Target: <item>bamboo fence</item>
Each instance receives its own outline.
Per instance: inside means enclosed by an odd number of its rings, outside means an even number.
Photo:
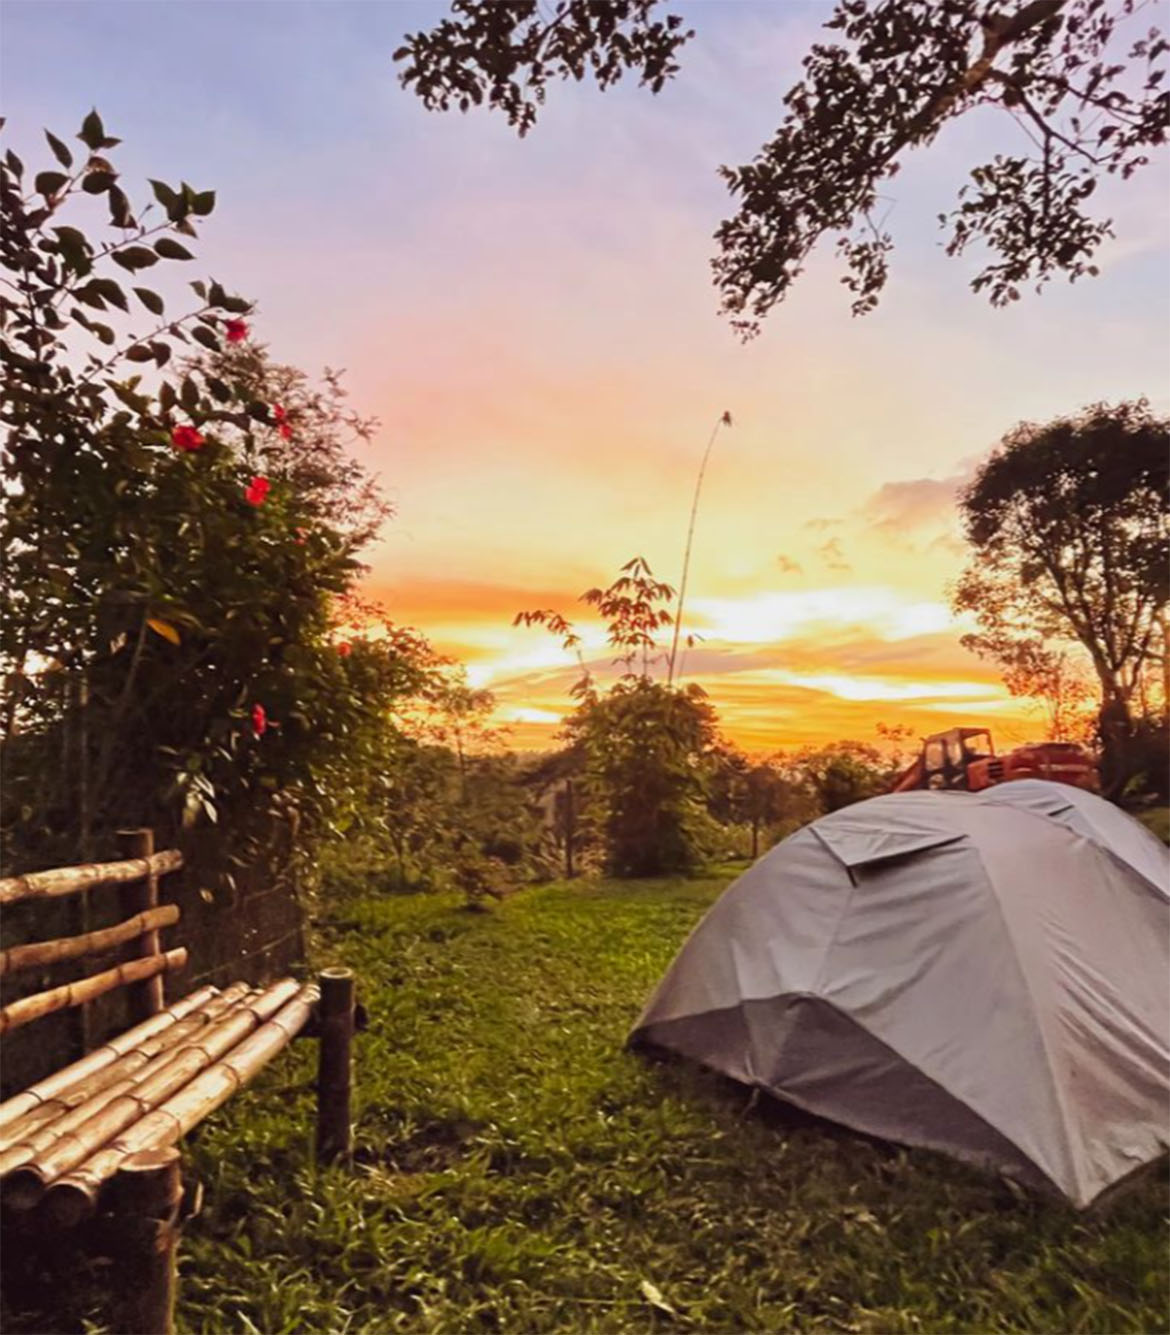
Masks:
[[[0,906],[31,899],[54,898],[108,885],[125,884],[153,876],[159,876],[182,867],[182,854],[176,850],[165,850],[149,856],[112,862],[46,870],[0,880]]]
[[[108,928],[70,937],[12,947],[0,952],[0,976],[26,969],[47,967],[92,954],[101,954],[138,937],[173,925],[179,921],[180,911],[177,905],[167,904],[146,911]]]
[[[45,1205],[49,1218],[62,1225],[77,1222],[94,1212],[103,1183],[113,1176],[131,1155],[172,1145],[253,1078],[305,1026],[320,995],[316,984],[308,984],[249,1036],[128,1127],[93,1143],[89,1156],[59,1176],[39,1179],[48,1183]],[[17,1171],[22,1174],[55,1167],[40,1161]]]
[[[181,971],[187,961],[187,948],[177,948],[158,955],[145,956],[122,964],[98,974],[12,1002],[0,1011],[0,1035],[58,1010],[82,1005],[118,987],[165,973]]]

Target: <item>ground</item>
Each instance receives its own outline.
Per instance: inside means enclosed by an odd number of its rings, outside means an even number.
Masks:
[[[370,1015],[357,1047],[357,1161],[353,1174],[311,1166],[313,1042],[300,1043],[199,1131],[188,1157],[206,1184],[207,1205],[184,1234],[179,1329],[212,1333],[509,1332],[788,1331],[1158,1331],[1167,1328],[1166,1183],[1153,1179],[1099,1220],[1035,1199],[929,1153],[894,1150],[825,1126],[750,1107],[744,1090],[681,1066],[649,1063],[622,1048],[641,1004],[686,934],[726,883],[731,872],[704,880],[556,885],[526,890],[484,914],[439,896],[383,897],[334,903],[322,927],[321,961],[352,964]]]
[[[325,953],[356,968],[371,1018],[358,1050],[357,1170],[315,1175],[307,1155],[311,1050],[271,1071],[255,1093],[234,1100],[200,1138],[197,1155],[211,1204],[184,1242],[181,1324],[200,1331],[645,1331],[653,1329],[919,1331],[1156,1331],[1167,1327],[1166,1181],[1152,1181],[1102,1220],[1030,1198],[935,1155],[891,1150],[839,1131],[749,1109],[744,1091],[681,1067],[648,1063],[622,1049],[640,1005],[690,928],[726,883],[727,876],[695,881],[558,885],[523,892],[488,914],[468,913],[442,897],[385,898],[336,906],[326,931]]]

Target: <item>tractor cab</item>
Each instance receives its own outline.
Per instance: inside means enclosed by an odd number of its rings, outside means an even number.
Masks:
[[[973,762],[991,759],[995,753],[990,733],[986,729],[968,728],[955,728],[928,738],[924,744],[921,759],[923,773],[917,786],[930,789],[953,789],[968,790],[971,786],[969,768]]]

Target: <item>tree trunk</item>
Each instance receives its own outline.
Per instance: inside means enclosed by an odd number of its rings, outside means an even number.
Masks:
[[[1130,775],[1131,764],[1130,745],[1133,734],[1133,723],[1128,701],[1113,689],[1105,695],[1098,717],[1098,729],[1101,748],[1101,792],[1112,801],[1119,797]]]
[[[565,806],[564,810],[565,830],[565,873],[567,879],[572,879],[575,874],[573,859],[574,818],[574,802],[573,784],[571,779],[567,779],[565,786]]]
[[[752,822],[752,835],[751,856],[753,861],[757,860],[759,856],[759,831],[760,819],[758,815],[753,815]]]

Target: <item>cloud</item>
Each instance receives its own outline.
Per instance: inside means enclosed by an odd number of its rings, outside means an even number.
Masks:
[[[959,491],[971,478],[970,470],[956,473],[942,479],[922,478],[884,483],[869,499],[863,508],[863,515],[874,528],[893,534],[935,526],[953,520]]]
[[[802,566],[796,561],[781,552],[776,559],[776,564],[781,574],[794,573],[798,574],[803,573]]]
[[[813,531],[822,532],[834,527],[839,526],[843,521],[839,518],[832,518],[820,517],[805,521],[803,527]]]
[[[850,572],[852,568],[849,563],[845,560],[839,539],[834,538],[829,540],[820,546],[817,550],[828,570],[840,572]]]

